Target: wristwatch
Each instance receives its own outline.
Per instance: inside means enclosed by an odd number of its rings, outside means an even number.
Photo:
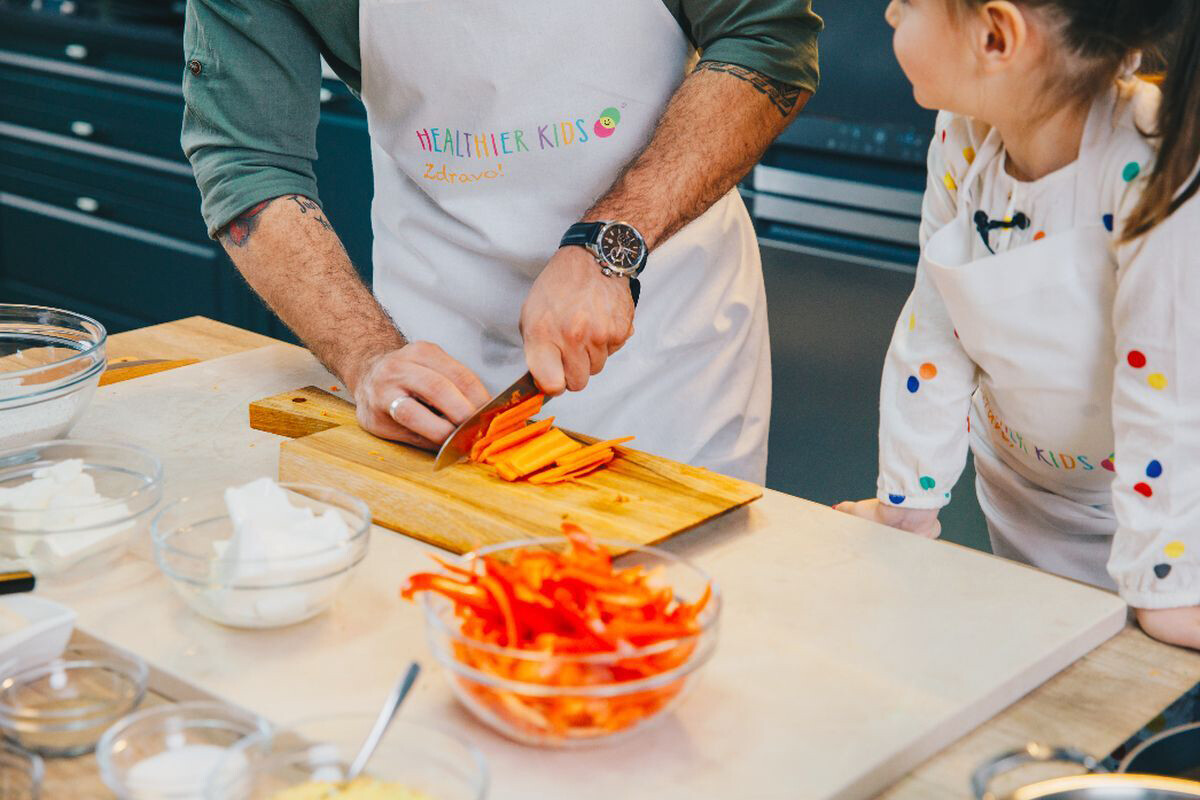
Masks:
[[[560,242],[560,246],[581,246],[590,252],[597,261],[603,274],[608,277],[628,277],[635,307],[640,295],[640,282],[637,278],[645,268],[648,254],[648,248],[641,233],[630,224],[619,221],[578,222],[569,227]]]

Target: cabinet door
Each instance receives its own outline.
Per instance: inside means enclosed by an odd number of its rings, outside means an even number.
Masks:
[[[200,245],[0,191],[0,298],[20,302],[31,300],[92,312],[100,321],[116,329],[159,322],[200,314],[240,324],[247,316],[247,298],[236,294],[232,269],[213,245]]]
[[[372,235],[370,213],[373,194],[373,178],[367,125],[361,103],[342,88],[339,93],[323,96],[332,98],[325,105],[317,135],[318,160],[315,165],[319,193],[326,213],[344,243],[353,263],[369,285],[371,280]]]

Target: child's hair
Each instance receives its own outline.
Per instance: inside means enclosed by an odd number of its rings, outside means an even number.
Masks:
[[[1157,163],[1139,204],[1123,225],[1124,241],[1138,239],[1168,218],[1200,190],[1200,175],[1195,175],[1200,156],[1200,0],[1012,0],[1018,5],[1039,9],[1058,25],[1067,48],[1081,66],[1082,73],[1069,76],[1073,87],[1092,96],[1112,84],[1132,55],[1139,50],[1164,57],[1168,72],[1163,87],[1163,101],[1155,129],[1144,133],[1159,140]],[[987,0],[950,0],[952,6],[980,6]]]

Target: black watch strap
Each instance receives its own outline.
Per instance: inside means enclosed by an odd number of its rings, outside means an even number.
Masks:
[[[560,247],[571,246],[579,246],[584,247],[595,242],[598,238],[605,224],[604,222],[581,222],[570,225],[560,241]],[[636,277],[630,277],[629,284],[635,308],[640,298],[641,288],[640,280]]]
[[[596,241],[605,223],[601,222],[581,222],[570,225],[560,242],[560,246],[585,246]]]

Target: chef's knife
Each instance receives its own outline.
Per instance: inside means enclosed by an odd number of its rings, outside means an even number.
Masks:
[[[441,447],[435,459],[434,470],[436,471],[460,461],[468,455],[472,446],[485,432],[492,419],[502,411],[539,393],[540,392],[530,372],[526,373],[510,386],[502,391],[473,413],[471,417],[458,426]]]

